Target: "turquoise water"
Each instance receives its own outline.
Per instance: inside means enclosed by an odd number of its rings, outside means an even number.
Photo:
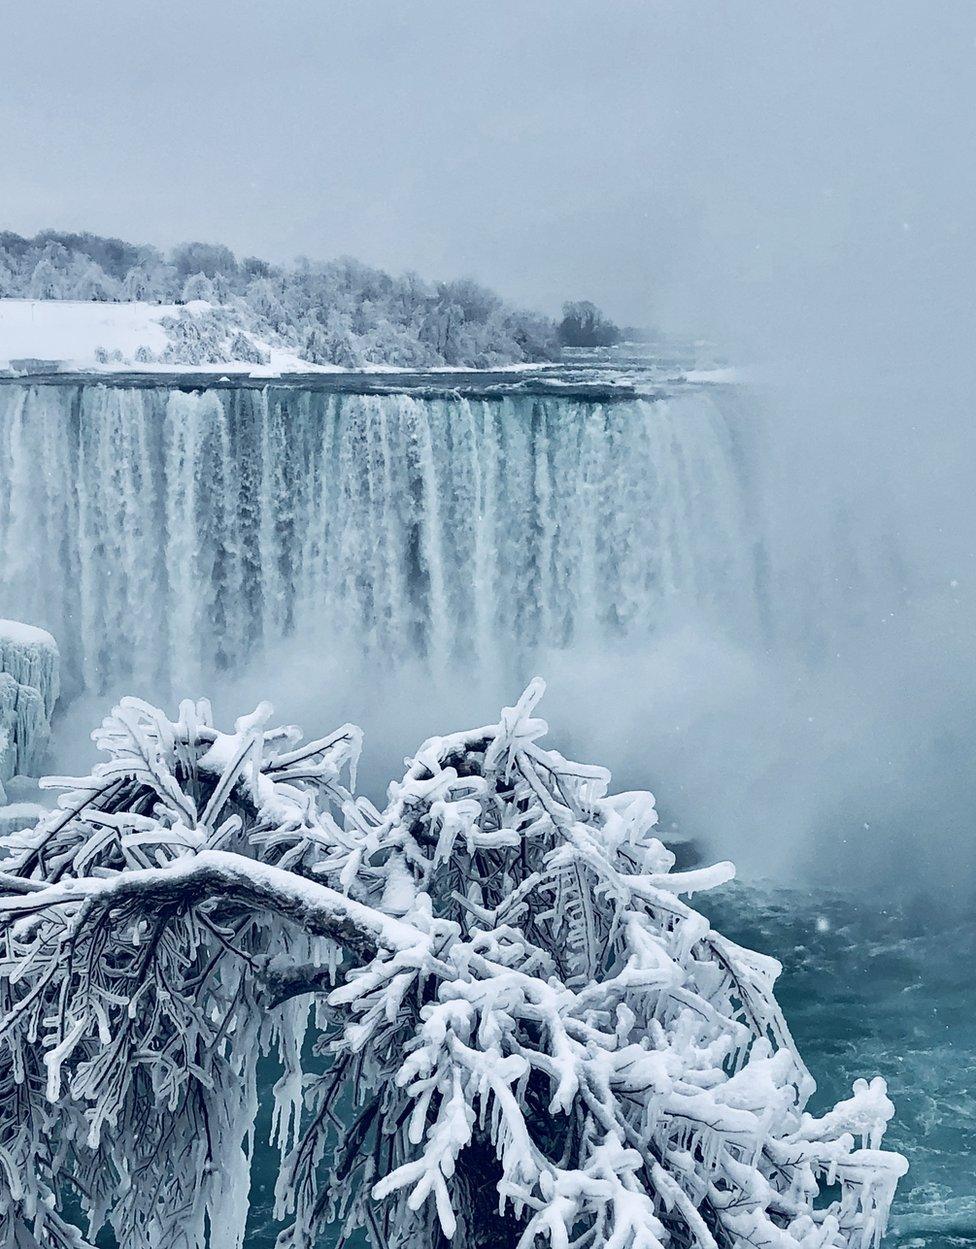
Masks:
[[[900,1188],[885,1246],[889,1249],[968,1249],[976,1246],[976,925],[939,915],[936,908],[894,908],[840,893],[751,889],[738,885],[711,899],[700,895],[695,903],[710,914],[716,927],[737,941],[776,955],[785,966],[778,993],[798,1045],[820,1086],[810,1109],[818,1111],[849,1093],[854,1078],[879,1074],[885,1077],[897,1111],[885,1144],[908,1155],[912,1167]],[[248,1249],[272,1249],[277,1229],[270,1217],[276,1156],[260,1145],[255,1161],[253,1206]],[[264,1108],[258,1139],[266,1139],[271,1112]]]
[[[709,909],[716,926],[733,938],[776,955],[785,964],[778,993],[798,1045],[819,1086],[811,1109],[817,1110],[847,1094],[855,1077],[881,1074],[886,1080],[897,1111],[884,1143],[909,1157],[910,1169],[899,1189],[885,1246],[907,1249],[960,1249],[976,1243],[976,923],[938,915],[938,907],[894,908],[840,894],[745,891],[740,885]]]

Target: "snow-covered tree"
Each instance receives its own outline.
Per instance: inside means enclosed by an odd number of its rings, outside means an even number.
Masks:
[[[731,878],[730,864],[676,872],[672,853],[652,834],[656,813],[649,793],[609,793],[609,774],[539,746],[547,726],[533,714],[543,686],[536,680],[497,724],[424,742],[381,810],[352,794],[362,734],[350,724],[304,745],[296,728],[270,728],[267,704],[222,734],[205,702],[184,702],[175,721],[138,700],[124,699],[94,736],[107,757],[85,780],[65,781],[59,808],[29,831],[7,834],[0,846],[0,1242],[63,1248],[88,1244],[65,1217],[64,1192],[89,1215],[88,1240],[108,1221],[124,1249],[238,1249],[242,1246],[260,1054],[274,1049],[281,1066],[272,1131],[282,1156],[277,1198],[286,1249],[311,1246],[326,1223],[362,1228],[375,1249],[439,1246],[539,1249],[835,1249],[877,1245],[904,1160],[879,1148],[892,1109],[882,1080],[858,1081],[850,1098],[816,1118],[804,1109],[814,1088],[772,995],[778,964],[725,940],[685,899]],[[318,1055],[315,1074],[302,1073],[311,1030]]]
[[[347,257],[321,264],[301,257],[285,268],[251,257],[240,261],[223,245],[193,242],[176,247],[167,261],[155,248],[89,234],[43,231],[31,239],[0,230],[0,295],[38,298],[167,302],[199,300],[234,310],[237,329],[317,363],[337,363],[353,368],[368,362],[393,363],[418,368],[448,364],[460,367],[490,367],[518,361],[558,359],[560,351],[555,326],[549,318],[511,307],[470,278],[432,285],[410,272],[398,278]],[[176,350],[185,354],[186,344],[176,342]]]
[[[38,261],[32,272],[28,292],[31,298],[40,299],[52,299],[63,298],[65,293],[65,275],[57,269],[52,261],[45,256]]]
[[[357,340],[354,334],[347,314],[331,311],[327,316],[324,323],[316,322],[310,326],[303,340],[303,352],[311,362],[321,364],[332,363],[348,368],[359,368],[363,361]]]
[[[93,260],[81,265],[70,285],[70,295],[72,299],[88,301],[106,302],[118,299],[120,294],[120,284],[112,278]]]
[[[237,332],[232,337],[229,344],[229,358],[233,360],[265,365],[269,362],[269,353],[259,346],[243,332]]]
[[[566,302],[563,306],[563,317],[558,327],[559,340],[567,346],[578,347],[610,346],[621,340],[621,331],[590,301]]]
[[[182,287],[181,298],[184,303],[201,300],[213,303],[215,299],[213,282],[206,274],[199,272],[187,277]]]
[[[175,268],[158,261],[150,261],[143,265],[138,265],[129,270],[122,284],[121,299],[157,302],[162,302],[175,298],[180,289],[178,276]]]
[[[187,242],[174,247],[171,259],[181,276],[186,277],[199,273],[211,278],[220,273],[227,274],[237,271],[237,263],[233,253],[225,245],[200,242]]]
[[[19,295],[21,288],[21,284],[15,267],[7,257],[0,253],[0,298]]]

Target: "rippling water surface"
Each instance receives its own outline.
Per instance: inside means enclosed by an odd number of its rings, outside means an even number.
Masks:
[[[913,1249],[944,1249],[976,1245],[976,1014],[973,991],[976,956],[976,925],[940,917],[932,906],[906,910],[846,895],[785,891],[745,891],[740,885],[710,909],[715,924],[733,938],[778,956],[785,966],[778,993],[799,1047],[820,1086],[812,1109],[817,1110],[847,1093],[855,1077],[882,1074],[897,1111],[884,1143],[908,1156],[911,1168],[899,1189],[885,1245]]]

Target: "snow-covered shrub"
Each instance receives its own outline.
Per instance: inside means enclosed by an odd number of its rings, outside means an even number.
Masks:
[[[95,349],[94,355],[96,362],[101,364],[118,363],[123,362],[123,356],[121,350],[117,348],[110,350],[100,346]]]
[[[265,365],[269,363],[270,357],[269,353],[258,345],[243,332],[237,332],[231,337],[229,345],[229,356],[231,360]]]
[[[778,964],[727,941],[684,899],[730,879],[730,864],[681,872],[653,830],[656,813],[649,793],[609,793],[609,775],[538,745],[547,727],[533,713],[543,685],[536,681],[497,724],[424,742],[381,811],[352,793],[362,734],[350,725],[305,745],[294,728],[268,729],[268,705],[219,733],[206,703],[183,702],[176,722],[138,700],[124,699],[94,736],[107,757],[87,779],[66,782],[59,810],[0,844],[0,1241],[31,1233],[42,1246],[76,1245],[57,1196],[70,1188],[96,1228],[111,1221],[122,1249],[242,1246],[259,1053],[275,1049],[281,1064],[272,1132],[282,1151],[277,1213],[290,1224],[283,1246],[311,1246],[327,1221],[363,1227],[374,1247],[470,1246],[568,1249],[823,1249],[877,1244],[904,1159],[879,1148],[892,1109],[882,1080],[857,1081],[852,1097],[817,1118],[804,1111],[813,1086],[772,995]],[[302,1057],[310,1028],[325,1072],[303,1076]]]
[[[189,365],[202,365],[226,360],[226,340],[229,327],[226,318],[219,309],[194,309],[182,308],[177,316],[162,317],[160,323],[166,332],[168,343],[161,356],[162,362]]]

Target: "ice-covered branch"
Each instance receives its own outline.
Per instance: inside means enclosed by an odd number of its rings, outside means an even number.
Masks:
[[[206,902],[236,903],[264,914],[278,916],[293,923],[307,935],[329,938],[363,956],[370,957],[380,948],[396,951],[413,950],[427,941],[426,935],[415,927],[358,902],[318,882],[240,854],[206,849],[173,859],[161,867],[137,869],[112,875],[64,879],[57,884],[20,894],[0,897],[0,921],[4,917],[36,915],[54,908],[72,910],[80,903],[87,903],[87,915],[124,906],[135,907],[144,917],[169,906],[188,909]]]
[[[606,1249],[857,1249],[877,1243],[904,1160],[880,1148],[892,1107],[881,1080],[857,1082],[852,1097],[815,1119],[804,1109],[814,1088],[772,994],[779,964],[722,938],[687,899],[732,878],[731,865],[675,870],[674,856],[653,833],[655,810],[649,793],[610,794],[606,770],[577,764],[538,745],[547,727],[534,713],[543,686],[535,681],[497,724],[424,742],[381,811],[351,792],[361,735],[349,726],[302,746],[296,729],[268,730],[266,706],[221,734],[204,703],[183,703],[178,720],[126,699],[96,735],[108,758],[91,777],[70,784],[58,812],[0,844],[0,1043],[17,1095],[0,1104],[0,1223],[30,1225],[45,1245],[62,1245],[58,1193],[73,1184],[95,1228],[110,1220],[124,1249],[151,1243],[240,1249],[259,1054],[275,1047],[284,1072],[275,1089],[275,1135],[282,1152],[277,1214],[290,1222],[287,1244],[305,1247],[330,1220],[363,1227],[376,1249],[439,1244]],[[325,1074],[303,1078],[304,1037],[312,1027]]]

